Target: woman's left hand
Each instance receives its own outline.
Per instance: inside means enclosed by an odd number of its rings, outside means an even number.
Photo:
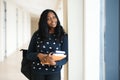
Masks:
[[[51,65],[56,65],[56,63],[53,59],[52,57],[52,53],[50,53],[46,56],[47,62]]]

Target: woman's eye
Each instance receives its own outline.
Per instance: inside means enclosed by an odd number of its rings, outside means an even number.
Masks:
[[[53,16],[53,19],[57,18],[55,17],[57,16]]]
[[[50,18],[47,18],[47,20],[50,20]]]
[[[55,16],[54,16],[52,17],[48,17],[47,20],[57,19],[56,18]]]

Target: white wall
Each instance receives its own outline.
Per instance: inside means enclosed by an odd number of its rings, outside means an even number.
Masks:
[[[23,19],[23,15],[24,11],[20,8],[18,8],[18,37],[17,35],[18,41],[18,47],[21,47],[23,43],[23,30],[24,26]]]
[[[68,80],[99,80],[99,76],[100,76],[99,72],[100,62],[100,28],[100,0],[68,0],[68,10],[67,14],[68,14],[67,18],[68,24],[69,44],[69,54],[68,71]]]
[[[31,34],[33,34],[38,28],[38,24],[40,16],[36,17],[31,19]]]
[[[4,7],[3,0],[0,0],[0,49],[3,49],[1,50],[0,51],[0,61],[3,61],[5,57],[4,57],[6,54],[6,57],[10,55],[16,51],[17,50],[24,47],[21,47],[28,42],[30,40],[31,36],[31,24],[30,24],[31,22],[30,13],[22,9],[22,8],[11,1],[6,1],[6,21],[7,19],[6,24],[6,29],[5,26],[5,20]],[[5,44],[6,46],[6,53],[5,50]],[[6,40],[5,37],[5,33],[6,35]],[[6,30],[6,34],[5,32]],[[26,47],[27,49],[27,46]]]
[[[84,44],[85,42],[84,46],[84,50],[85,50],[84,54],[85,58],[84,56],[85,70],[85,79],[83,80],[99,80],[100,73],[99,71],[100,67],[99,69],[100,65],[100,0],[85,0],[84,3]]]
[[[4,36],[3,35],[4,31],[3,27],[4,23],[4,15],[3,8],[3,4],[2,0],[0,0],[0,61],[3,61],[4,59],[4,50],[5,52],[4,46],[5,48],[4,43]]]
[[[27,45],[23,47],[25,48],[28,48],[29,43],[31,36],[31,20],[30,13],[24,11],[23,16],[23,42],[22,47],[24,43],[25,44]]]
[[[68,13],[67,11],[68,16],[67,14],[68,20],[68,31],[69,39],[68,37],[69,41],[69,55],[68,70],[68,80],[84,80],[84,76],[83,73],[84,75],[83,69],[84,71],[83,64],[84,66],[83,60],[84,54],[83,49],[84,51],[83,44],[83,0],[70,0],[66,1],[68,2]]]
[[[6,27],[7,35],[6,33],[7,37],[7,44],[6,42],[7,46],[7,56],[9,56],[16,48],[16,35],[17,37],[16,32],[16,5],[13,4],[9,1],[7,1],[7,17],[6,15],[7,19],[7,23]]]

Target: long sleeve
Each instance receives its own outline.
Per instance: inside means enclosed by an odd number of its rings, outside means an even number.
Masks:
[[[65,51],[66,58],[65,58],[62,60],[56,62],[58,66],[59,65],[63,65],[67,63],[68,59],[68,35],[66,34],[63,39],[62,42],[62,48],[61,46],[62,49],[60,50]]]
[[[37,32],[35,32],[32,37],[28,48],[27,54],[27,58],[30,60],[34,60],[38,59],[37,56],[38,53],[36,49],[36,44],[37,36]]]
[[[61,42],[57,41],[57,40],[54,34],[51,34],[49,38],[48,39],[43,41],[44,40],[41,40],[38,33],[36,32],[35,32],[32,37],[28,48],[27,54],[27,58],[32,61],[31,67],[34,72],[42,74],[55,73],[60,72],[60,71],[62,67],[62,65],[63,65],[68,61],[68,38],[66,34],[62,39]],[[65,55],[66,53],[67,57],[64,59],[60,61],[57,61],[55,66],[43,65],[41,64],[39,58],[38,60],[37,54],[41,53],[46,54],[50,54],[48,53],[53,52],[57,50],[61,50],[66,52]]]

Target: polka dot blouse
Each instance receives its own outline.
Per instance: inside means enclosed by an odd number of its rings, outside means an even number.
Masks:
[[[60,71],[62,67],[68,60],[68,37],[66,33],[63,38],[62,37],[61,41],[59,41],[56,39],[56,35],[55,34],[51,34],[48,39],[43,41],[44,40],[41,40],[37,31],[33,34],[33,35],[29,45],[28,51],[27,58],[32,61],[31,68],[33,72],[44,74],[55,73],[60,72]],[[50,52],[54,52],[58,50],[61,51],[65,51],[65,53],[67,56],[66,58],[60,61],[57,61],[55,66],[50,66],[41,64],[39,58],[38,60],[37,54],[40,53],[49,54]]]

